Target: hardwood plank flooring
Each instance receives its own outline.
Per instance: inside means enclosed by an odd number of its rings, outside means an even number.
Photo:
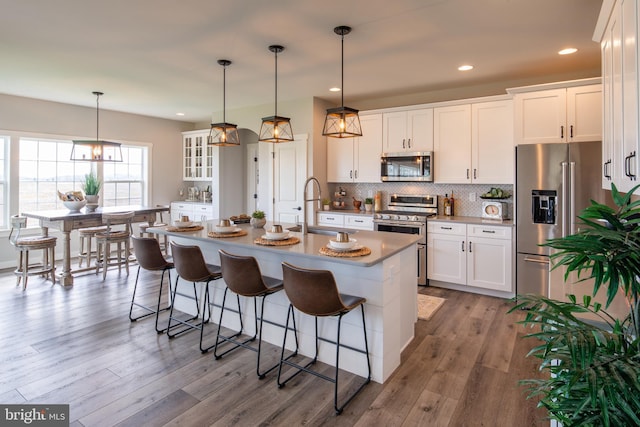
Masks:
[[[244,350],[236,351],[219,360],[198,350],[198,332],[188,333],[171,340],[155,332],[152,318],[130,323],[128,313],[137,266],[132,266],[130,277],[111,270],[104,281],[92,273],[77,277],[73,287],[65,288],[32,276],[24,293],[16,284],[12,270],[0,270],[0,367],[0,403],[69,403],[72,426],[268,426],[300,425],[321,426],[539,426],[548,425],[544,411],[536,407],[536,400],[527,400],[517,380],[539,377],[535,359],[524,357],[535,341],[521,339],[525,331],[514,323],[523,317],[522,313],[505,315],[512,303],[501,299],[429,287],[419,288],[418,292],[446,298],[446,302],[429,321],[416,322],[415,338],[403,352],[401,365],[384,385],[372,383],[336,417],[333,411],[333,385],[310,375],[301,374],[280,390],[275,383],[275,371],[260,381],[255,374],[255,353]],[[160,275],[144,271],[140,275],[139,293],[151,306],[156,298]],[[278,361],[278,346],[264,344],[264,365]],[[353,389],[362,379],[344,372],[340,393]],[[332,372],[329,366],[317,363],[316,368],[326,373]],[[206,325],[209,338],[215,331],[214,325]]]

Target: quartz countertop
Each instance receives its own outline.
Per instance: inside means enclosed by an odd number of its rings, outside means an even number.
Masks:
[[[350,230],[350,237],[356,239],[358,244],[372,249],[370,255],[354,257],[331,257],[320,254],[320,248],[327,245],[330,239],[335,238],[335,234],[328,235],[311,233],[304,235],[299,232],[291,232],[290,235],[300,238],[300,243],[288,246],[264,246],[256,244],[254,240],[264,235],[266,231],[270,229],[272,223],[268,222],[264,228],[254,228],[248,224],[239,224],[237,227],[248,232],[246,236],[220,238],[207,236],[209,232],[215,231],[215,227],[220,221],[216,219],[202,223],[204,229],[197,231],[168,231],[166,227],[149,227],[147,231],[189,240],[213,243],[230,247],[250,247],[254,249],[274,252],[280,251],[290,255],[328,259],[337,263],[366,267],[379,263],[412,245],[416,244],[420,237],[408,234],[385,232],[378,232],[362,230]],[[282,224],[284,229],[295,226],[295,224]],[[333,230],[325,227],[313,227],[324,231]],[[344,229],[334,231],[345,231]]]

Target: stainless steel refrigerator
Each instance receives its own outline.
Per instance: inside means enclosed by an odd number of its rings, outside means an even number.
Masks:
[[[578,214],[589,205],[591,199],[607,204],[613,205],[609,191],[603,190],[601,184],[601,142],[582,142],[578,143],[517,145],[516,153],[516,293],[521,294],[530,293],[543,295],[558,299],[564,299],[565,288],[562,282],[562,273],[551,275],[549,262],[550,248],[539,246],[548,239],[561,237],[579,231]]]

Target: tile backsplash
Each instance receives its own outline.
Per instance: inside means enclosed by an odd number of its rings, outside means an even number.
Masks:
[[[455,200],[454,209],[454,214],[460,216],[481,217],[482,201],[479,196],[494,187],[501,188],[509,194],[513,195],[514,186],[507,184],[442,184],[407,182],[387,182],[385,183],[328,183],[331,195],[341,187],[346,191],[347,195],[344,199],[348,204],[354,197],[359,200],[363,200],[368,197],[373,197],[376,191],[382,191],[383,209],[386,209],[389,201],[390,195],[395,193],[402,194],[418,194],[439,195],[439,214],[444,214],[443,201],[445,194],[453,194]],[[508,217],[513,219],[513,196],[501,201],[506,202]],[[475,193],[475,201],[471,201],[470,197]]]

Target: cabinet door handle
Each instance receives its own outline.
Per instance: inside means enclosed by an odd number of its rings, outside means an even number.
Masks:
[[[469,241],[468,248],[469,253],[473,252],[472,251],[472,243],[473,242]]]
[[[469,179],[470,177],[470,170],[468,167],[466,170],[466,178]]]
[[[355,179],[358,179],[358,170],[355,170]]]
[[[475,167],[473,170],[473,178],[476,179],[477,179],[477,170]]]
[[[604,164],[603,169],[603,174],[606,179],[611,180],[611,176],[609,170],[609,164],[610,166],[612,162],[609,158]]]
[[[353,221],[356,223],[362,223],[365,221],[361,220],[357,220],[357,219]]]
[[[405,139],[402,140],[402,145],[403,149],[406,148],[405,143]]]
[[[354,178],[353,177],[353,170],[350,170],[350,179]]]
[[[440,228],[444,230],[452,230],[452,227],[445,227],[441,226]]]
[[[462,252],[465,252],[465,243],[463,240],[461,243],[461,248]]]
[[[573,138],[574,134],[573,136],[573,125],[570,125],[570,138]]]
[[[560,138],[563,139],[564,137],[564,126],[561,126],[561,133]]]
[[[483,233],[486,233],[495,234],[495,230],[482,230]]]
[[[630,156],[625,156],[624,163],[624,175],[628,177],[630,177],[629,171],[630,163]]]
[[[631,179],[635,181],[636,179],[636,174],[632,173],[631,170],[631,159],[632,159],[636,157],[636,151],[634,151],[630,153],[629,158],[629,164],[628,169],[629,175],[628,175]]]
[[[407,145],[408,143],[408,148],[411,148],[411,137],[410,139],[409,137],[408,141]]]

